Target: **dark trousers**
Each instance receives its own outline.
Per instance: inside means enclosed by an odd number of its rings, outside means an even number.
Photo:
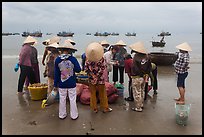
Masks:
[[[151,79],[151,85],[153,86],[153,90],[157,90],[158,89],[157,76],[157,68],[154,70],[152,70],[152,75],[153,73],[154,80]]]
[[[39,65],[37,62],[36,64],[32,64],[32,67],[34,71],[35,77],[35,81],[36,83],[40,83],[40,76]],[[29,86],[29,81],[27,76],[26,78],[25,82],[25,86],[29,87],[27,86]]]
[[[133,98],[132,85],[132,80],[133,79],[129,78],[128,88],[129,94],[129,96],[131,99],[135,99]]]
[[[124,83],[124,66],[117,66],[113,65],[113,82],[117,82],[118,80],[118,69],[119,71],[120,77],[120,81],[119,81],[121,84]]]
[[[27,76],[29,80],[30,84],[32,84],[36,82],[35,79],[35,75],[33,70],[32,67],[21,65],[20,66],[20,74],[18,82],[18,92],[22,92],[23,91],[23,87],[26,77]]]

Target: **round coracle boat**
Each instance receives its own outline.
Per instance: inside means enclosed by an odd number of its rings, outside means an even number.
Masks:
[[[157,65],[165,66],[170,65],[171,65],[175,62],[177,58],[177,54],[176,53],[172,53],[158,52],[150,52],[149,55],[151,59],[151,61]]]

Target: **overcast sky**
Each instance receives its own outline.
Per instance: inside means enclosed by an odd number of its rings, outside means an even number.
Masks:
[[[27,30],[31,31],[40,30],[44,33],[50,32],[55,33],[64,30],[70,30],[76,33],[84,33],[89,32],[93,33],[97,31],[119,32],[120,33],[127,32],[146,33],[159,32],[163,30],[176,33],[200,33],[202,30],[202,2],[2,2],[2,32],[17,32],[21,33]]]

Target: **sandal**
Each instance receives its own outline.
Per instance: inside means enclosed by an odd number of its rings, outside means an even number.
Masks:
[[[107,109],[103,110],[103,113],[110,112],[112,111],[112,108],[105,108]]]
[[[175,101],[180,101],[180,98],[174,98]]]
[[[133,111],[142,112],[142,108],[131,108]]]
[[[95,109],[93,110],[95,114],[96,113],[98,112],[98,109]]]
[[[135,100],[129,97],[126,98],[123,98],[127,101],[133,101]]]
[[[183,105],[186,103],[183,101],[177,101],[176,104]]]

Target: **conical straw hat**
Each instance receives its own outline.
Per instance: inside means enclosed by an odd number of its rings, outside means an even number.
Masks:
[[[186,42],[185,42],[181,44],[176,46],[176,48],[186,51],[192,51],[192,50],[188,43]]]
[[[72,39],[68,39],[64,41],[68,41],[73,45],[77,44],[74,42],[76,41],[70,40]]]
[[[99,43],[103,46],[104,45],[109,45],[109,43],[105,40],[104,40]]]
[[[145,54],[147,54],[147,52],[144,46],[144,43],[139,41],[139,42],[133,44],[129,46],[130,49],[137,52]]]
[[[45,47],[51,47],[58,48],[59,46],[59,44],[55,42],[55,43],[50,44]]]
[[[23,43],[24,44],[29,43],[33,43],[33,41],[35,45],[37,42],[37,40],[31,36],[28,36]]]
[[[103,56],[104,52],[104,50],[101,44],[97,43],[98,42],[94,42],[90,44],[89,44],[86,49],[86,56],[89,61],[92,61],[96,62],[100,60]]]
[[[48,45],[50,41],[50,39],[46,39],[48,40],[45,40],[41,43],[44,45]]]
[[[121,40],[119,41],[114,45],[121,46],[126,46],[126,44]]]
[[[58,46],[57,48],[59,49],[63,48],[64,49],[69,49],[77,51],[77,50],[69,41],[65,41],[63,44]]]
[[[50,39],[49,44],[58,43],[60,42],[61,38],[57,36],[55,36]]]

